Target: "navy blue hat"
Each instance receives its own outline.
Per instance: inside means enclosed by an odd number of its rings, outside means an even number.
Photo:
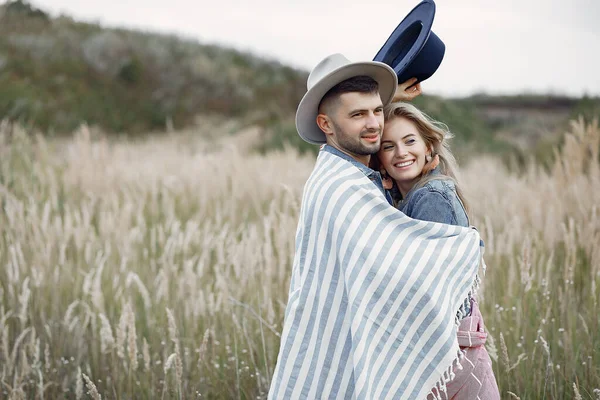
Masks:
[[[441,63],[445,52],[445,45],[431,29],[435,13],[435,4],[433,0],[424,0],[419,4],[402,20],[376,55],[374,61],[382,62],[393,68],[398,77],[398,82],[402,83],[414,76],[420,83],[433,75]]]

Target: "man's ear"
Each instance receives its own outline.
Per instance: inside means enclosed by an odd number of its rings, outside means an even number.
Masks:
[[[333,134],[332,123],[330,119],[327,115],[321,113],[319,114],[318,114],[316,118],[316,122],[320,129],[327,135],[331,135]]]

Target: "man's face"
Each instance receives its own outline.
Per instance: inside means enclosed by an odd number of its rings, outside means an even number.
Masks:
[[[359,160],[364,159],[378,152],[380,148],[382,130],[384,125],[383,106],[379,93],[369,93],[351,92],[340,95],[339,99],[333,106],[328,116],[331,122],[332,132],[327,135],[329,144]]]

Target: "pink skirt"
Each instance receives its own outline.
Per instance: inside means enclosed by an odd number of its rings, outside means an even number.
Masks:
[[[470,316],[465,318],[461,321],[457,334],[459,345],[465,356],[461,359],[462,371],[454,367],[455,378],[447,384],[447,393],[440,393],[443,400],[500,400],[499,391],[493,371],[491,360],[485,346],[487,335],[484,328],[484,322],[477,303],[473,298]],[[434,399],[430,395],[427,399]]]

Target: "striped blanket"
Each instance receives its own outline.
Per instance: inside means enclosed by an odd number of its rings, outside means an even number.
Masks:
[[[478,232],[472,229],[410,219],[388,203],[383,194],[356,166],[330,153],[321,151],[314,169],[305,186],[296,238],[296,250],[279,353],[269,393],[269,399],[424,399],[429,395],[439,398],[454,375],[453,369],[460,368],[460,352],[457,340],[457,312],[475,281],[475,276],[481,259]]]

